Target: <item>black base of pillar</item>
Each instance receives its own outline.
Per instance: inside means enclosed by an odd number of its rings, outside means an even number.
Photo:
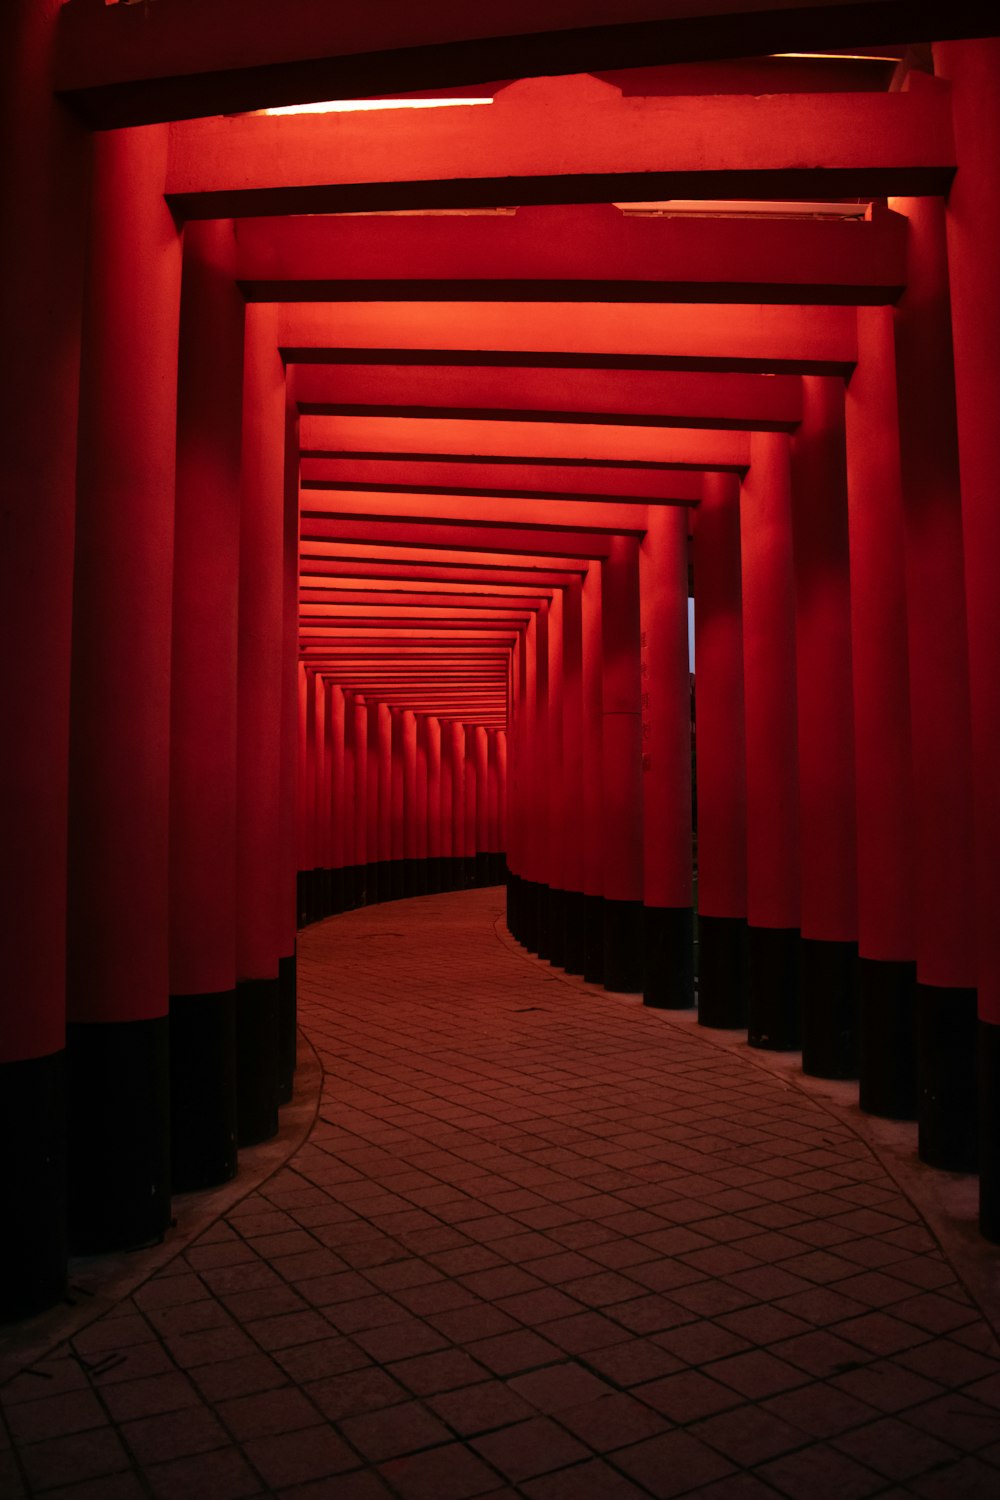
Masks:
[[[334,913],[334,870],[330,868],[324,868],[322,885],[323,895],[323,918],[328,917]]]
[[[386,889],[382,899],[393,900],[401,899],[406,895],[404,861],[398,858],[387,861],[384,867],[386,874]]]
[[[368,862],[366,874],[367,904],[379,904],[389,898],[389,875],[387,862],[379,861]]]
[[[980,1199],[979,1217],[980,1233],[992,1243],[1000,1243],[1000,1026],[980,1020],[977,1025],[977,1050]]]
[[[800,1046],[800,1011],[798,981],[798,953],[800,934],[797,928],[769,928],[747,924],[747,964],[748,1044],[765,1050],[794,1051]]]
[[[567,973],[583,976],[585,968],[586,922],[585,896],[580,892],[567,890],[563,893],[564,903],[564,967]]]
[[[506,925],[511,936],[517,939],[518,922],[517,907],[518,877],[512,872],[508,871],[506,882],[506,892],[505,915]]]
[[[315,922],[323,919],[328,915],[326,881],[326,871],[320,867],[316,867],[311,872],[311,920]]]
[[[505,854],[493,851],[487,855],[488,862],[488,873],[487,884],[492,886],[505,884],[507,876]]]
[[[442,890],[441,880],[441,861],[439,857],[430,857],[425,862],[426,868],[427,894],[437,894]]]
[[[66,1134],[66,1056],[63,1050],[45,1057],[0,1063],[0,1175],[6,1228],[0,1236],[0,1324],[31,1316],[57,1303],[64,1295],[67,1277]]]
[[[548,902],[548,961],[554,966],[564,968],[566,956],[566,923],[567,893],[560,889],[549,887]]]
[[[415,875],[414,882],[414,895],[426,895],[430,889],[429,882],[429,867],[430,861],[426,858],[421,858],[413,861]]]
[[[857,943],[801,938],[799,945],[799,977],[802,1071],[811,1076],[833,1079],[852,1079],[858,1076],[858,1030],[859,984]]]
[[[746,932],[748,927],[743,917],[698,916],[697,964],[699,1024],[718,1029],[744,1029],[747,1024]]]
[[[637,992],[642,990],[644,960],[643,929],[643,907],[641,901],[603,898],[604,964],[603,984],[606,989],[618,992]]]
[[[232,1179],[237,1168],[236,1019],[236,989],[225,992],[169,997],[171,1190],[175,1192],[197,1191]]]
[[[296,902],[297,926],[301,928],[309,923],[309,912],[307,888],[308,880],[308,872],[299,869],[296,876]]]
[[[537,883],[535,888],[537,904],[537,945],[535,950],[539,958],[546,960],[550,959],[552,937],[551,928],[552,916],[550,887],[545,883]]]
[[[402,885],[402,893],[404,897],[409,898],[418,894],[418,870],[421,863],[417,860],[409,858],[401,861]]]
[[[921,1160],[940,1169],[958,1172],[976,1172],[978,1162],[977,1057],[977,994],[974,988],[934,987],[918,983],[915,987],[918,1103],[918,1153]]]
[[[644,1005],[663,1009],[688,1009],[694,1006],[693,933],[693,913],[691,908],[663,908],[646,906],[644,910],[644,956],[642,984]]]
[[[345,909],[345,872],[343,868],[334,868],[331,873],[332,877],[332,915],[341,914]]]
[[[603,896],[584,895],[585,944],[583,976],[586,982],[597,984],[603,983],[605,958],[604,931]]]
[[[448,890],[462,890],[465,886],[466,867],[464,856],[453,856],[449,861]]]
[[[144,1246],[162,1240],[170,1218],[170,1033],[168,1016],[147,1020],[104,1023],[77,1023],[67,1026],[68,1112],[68,1220],[70,1253],[89,1255]]]
[[[276,976],[272,979],[243,980],[237,985],[237,1071],[238,1143],[240,1147],[249,1147],[274,1136],[278,1129],[278,1082],[280,983]]]
[[[917,1103],[915,1017],[915,963],[861,958],[859,964],[859,1101],[862,1111],[886,1118],[904,1120],[917,1119]]]
[[[293,1079],[297,1064],[297,956],[293,954],[279,960],[278,1029],[278,1104],[289,1103],[293,1096],[294,1083]]]
[[[477,887],[482,888],[491,884],[491,857],[486,851],[477,851],[475,858],[475,883]]]
[[[520,884],[519,915],[521,929],[518,940],[531,952],[537,953],[538,949],[539,907],[537,883],[527,879],[522,879]]]

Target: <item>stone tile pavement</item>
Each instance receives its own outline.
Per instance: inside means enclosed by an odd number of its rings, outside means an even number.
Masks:
[[[44,1495],[50,1500],[228,1500],[270,1494],[289,1500],[666,1500],[680,1495],[731,1500],[921,1496],[928,1500],[1000,1496],[1000,1349],[990,1327],[916,1207],[844,1112],[677,1019],[558,976],[523,953],[496,927],[503,894],[495,888],[392,903],[331,919],[300,934],[300,1018],[324,1068],[317,1120],[299,1150],[120,1301],[0,1389],[0,1497]],[[983,1245],[976,1253],[996,1271],[1000,1256]]]

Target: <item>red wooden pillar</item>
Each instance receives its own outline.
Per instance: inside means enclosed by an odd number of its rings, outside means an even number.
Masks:
[[[426,741],[427,829],[428,893],[439,893],[443,888],[443,875],[442,784],[442,739],[440,722],[436,716],[426,715],[422,721]]]
[[[487,728],[479,724],[472,729],[475,770],[475,839],[474,843],[475,875],[475,884],[482,887],[489,884],[490,817],[489,741]]]
[[[349,800],[346,783],[345,742],[346,708],[345,695],[339,684],[330,682],[329,712],[331,761],[330,842],[332,870],[331,887],[331,908],[333,914],[340,914],[345,908],[345,867],[348,862],[345,841],[344,803]]]
[[[546,659],[547,616],[538,608],[529,620],[525,636],[525,677],[522,722],[517,749],[517,788],[519,792],[523,874],[520,889],[520,940],[531,953],[537,953],[540,946],[541,910],[541,817],[543,810],[544,741],[540,737],[540,709],[544,712],[544,692],[538,684],[540,666]]]
[[[950,1170],[975,1171],[977,1159],[976,1061],[977,1015],[974,910],[967,885],[974,862],[968,656],[957,429],[944,204],[940,198],[894,200],[909,219],[907,286],[894,315],[900,431],[915,816],[916,993],[919,1153],[923,1160]]]
[[[948,201],[947,238],[950,273],[968,632],[974,832],[974,902],[977,927],[980,1225],[985,1236],[1000,1242],[1000,920],[1000,797],[997,790],[997,767],[1000,763],[1000,589],[1000,514],[996,502],[997,475],[1000,471],[1000,352],[996,332],[1000,322],[1000,288],[995,270],[1000,256],[1000,199],[995,188],[1000,176],[1000,40],[993,38],[935,45],[935,69],[950,81],[958,169]]]
[[[476,884],[476,858],[478,787],[478,760],[476,752],[476,730],[474,725],[464,725],[464,771],[465,781],[464,810],[464,883],[467,888]]]
[[[410,896],[421,893],[426,887],[420,880],[421,864],[420,837],[421,817],[419,787],[419,764],[417,718],[411,710],[401,712],[403,856],[404,894]],[[424,794],[426,798],[426,761],[424,767]]]
[[[67,996],[69,1025],[70,1241],[76,1251],[90,1253],[144,1242],[161,1235],[169,1219],[168,859],[170,742],[170,670],[177,363],[181,263],[180,238],[163,197],[167,150],[167,127],[104,133],[97,141],[82,352],[71,702]]]
[[[518,630],[507,666],[507,785],[507,840],[505,844],[505,873],[507,877],[507,930],[520,942],[520,882],[519,817],[520,791],[517,782],[517,770],[520,740],[520,720],[523,710],[523,664],[525,660],[525,632]]]
[[[453,829],[454,825],[453,811],[454,791],[453,742],[450,721],[439,721],[440,731],[439,786],[441,891],[453,890],[455,884],[454,847]]]
[[[603,773],[602,818],[604,882],[604,986],[610,990],[641,991],[643,968],[643,813],[642,808],[640,631],[638,543],[634,536],[614,536],[602,565],[602,739]]]
[[[504,882],[504,874],[500,864],[499,801],[498,736],[502,731],[492,727],[487,730],[487,777],[488,783],[487,804],[487,815],[488,885],[498,885]]]
[[[373,849],[369,841],[369,723],[375,716],[363,696],[357,693],[354,700],[353,733],[354,767],[354,847],[355,869],[355,905],[364,906],[369,899],[368,888],[368,865]]]
[[[343,834],[343,910],[347,911],[355,908],[357,904],[356,811],[356,778],[355,747],[356,725],[355,698],[352,692],[344,690],[344,744],[343,777],[340,812]]]
[[[579,577],[572,575],[562,594],[562,619],[563,779],[564,795],[563,846],[564,864],[563,887],[563,965],[568,972],[582,975],[585,965],[585,925],[584,896],[585,846],[582,646],[582,583]]]
[[[191,223],[185,231],[179,345],[171,687],[169,904],[171,1181],[175,1191],[189,1191],[232,1178],[237,1165],[236,968],[237,685],[241,445],[244,301],[235,284],[235,241],[231,220]]]
[[[302,709],[304,739],[305,743],[303,756],[305,781],[302,798],[302,809],[304,821],[302,880],[305,892],[306,921],[310,923],[316,920],[318,915],[315,873],[316,861],[316,800],[317,778],[315,763],[317,751],[316,740],[316,704],[315,675],[312,668],[303,666],[304,691],[305,699]]]
[[[278,879],[279,1004],[278,1104],[291,1100],[297,1059],[296,873],[295,820],[298,757],[297,738],[297,678],[299,654],[299,475],[298,414],[294,394],[286,380],[283,442],[283,507],[280,738],[279,833]],[[329,913],[330,871],[325,871],[325,911]]]
[[[856,816],[850,622],[850,584],[843,384],[837,377],[809,376],[802,379],[803,418],[792,442],[794,565],[795,569],[801,941],[799,951],[803,1071],[819,1077],[854,1078],[858,1070],[858,996]]]
[[[914,1118],[916,1111],[914,1024],[915,949],[913,800],[903,523],[892,312],[891,308],[858,308],[858,364],[848,386],[845,407],[847,436],[858,848],[858,927],[860,962],[860,1103],[869,1112],[896,1118]]]
[[[508,732],[502,729],[496,732],[497,811],[496,822],[497,883],[503,883],[506,873],[507,860],[506,855],[509,835],[508,802]]]
[[[391,894],[391,875],[388,867],[393,839],[393,725],[387,703],[373,703],[369,719],[369,901],[387,901]]]
[[[564,597],[561,590],[554,590],[547,611],[547,659],[546,732],[544,819],[546,830],[546,894],[544,906],[544,923],[539,935],[539,954],[555,965],[562,966],[565,960],[565,901],[566,873],[564,856],[566,805],[563,769],[563,749]]]
[[[694,528],[696,784],[698,898],[698,1023],[724,1029],[746,1025],[746,797],[743,700],[743,659],[739,482],[733,474],[707,473]]]
[[[582,585],[581,671],[583,771],[584,855],[584,977],[588,982],[601,983],[604,971],[604,843],[602,810],[604,765],[602,716],[602,655],[601,632],[602,571],[600,565],[592,562]]]
[[[310,796],[313,784],[311,773],[310,722],[311,693],[309,687],[309,672],[304,663],[299,662],[297,678],[297,778],[296,793],[297,853],[297,922],[300,927],[312,922],[309,873],[313,864],[311,831],[312,827],[309,810]]]
[[[751,463],[742,485],[740,510],[746,781],[748,1043],[774,1050],[796,1050],[799,1045],[800,1027],[797,977],[800,915],[794,575],[792,553],[792,513],[788,434],[755,431],[750,438]]]
[[[390,712],[391,745],[390,775],[390,877],[389,886],[392,899],[398,899],[405,895],[404,846],[405,842],[404,823],[405,790],[404,785],[404,751],[402,711],[394,707]]]
[[[688,635],[688,511],[678,506],[649,506],[646,534],[640,548],[640,603],[642,634],[642,766],[644,834],[644,952],[643,1003],[664,1008],[688,1008],[694,1005],[692,883],[692,824],[690,686]]]
[[[534,903],[534,941],[528,946],[542,958],[547,954],[549,885],[548,760],[549,627],[550,605],[544,600],[534,616],[534,682],[533,707],[526,749],[529,775],[531,819],[525,831],[531,853],[533,872],[530,898]]]
[[[468,883],[467,859],[468,855],[467,826],[466,785],[468,772],[466,749],[466,728],[461,722],[453,721],[449,727],[451,755],[452,789],[452,849],[453,871],[452,885],[454,889],[463,889]]]
[[[0,8],[0,161],[0,215],[6,228],[0,246],[0,338],[5,354],[3,387],[4,441],[0,448],[0,493],[17,501],[0,505],[0,630],[5,720],[17,729],[0,736],[0,783],[8,792],[0,856],[4,911],[0,952],[5,991],[0,1002],[0,1166],[6,1221],[18,1229],[0,1236],[0,1321],[31,1315],[62,1297],[66,1278],[65,976],[66,972],[67,778],[80,325],[89,177],[89,135],[53,95],[52,51],[59,6],[13,0]]]
[[[242,444],[239,623],[238,726],[237,1012],[239,1140],[245,1146],[277,1133],[278,1067],[280,1028],[280,961],[283,949],[282,742],[284,626],[285,430],[284,370],[277,346],[274,307],[258,303],[247,309]]]
[[[327,914],[324,888],[328,854],[328,831],[325,825],[328,788],[328,768],[326,710],[326,688],[321,672],[310,671],[313,706],[311,725],[312,755],[311,762],[312,784],[310,802],[312,829],[311,845],[313,862],[311,873],[314,897],[314,920],[322,920]]]

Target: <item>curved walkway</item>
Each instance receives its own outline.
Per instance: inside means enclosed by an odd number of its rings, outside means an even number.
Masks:
[[[395,902],[332,919],[300,934],[300,1018],[325,1070],[316,1124],[294,1155],[171,1258],[129,1296],[0,1391],[0,1493],[94,1500],[226,1500],[266,1494],[289,1500],[634,1500],[692,1494],[720,1499],[1000,1495],[1000,1353],[991,1330],[920,1214],[847,1115],[686,1024],[559,977],[521,952],[498,929],[502,892],[494,889]]]

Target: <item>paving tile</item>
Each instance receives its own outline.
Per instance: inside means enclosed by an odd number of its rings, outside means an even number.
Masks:
[[[595,1453],[605,1453],[653,1436],[667,1428],[668,1422],[648,1405],[625,1392],[616,1392],[558,1412],[558,1421]]]
[[[391,1461],[380,1466],[379,1472],[401,1500],[468,1500],[497,1491],[502,1481],[496,1472],[461,1443],[454,1444]]]
[[[827,1444],[815,1444],[759,1466],[756,1473],[790,1500],[814,1500],[817,1495],[835,1497],[839,1500],[860,1500],[885,1488],[885,1479]]]
[[[713,1362],[711,1370],[713,1376],[749,1398],[759,1400],[804,1383],[806,1378],[802,1372],[789,1363],[761,1350],[752,1350]]]
[[[688,1428],[691,1435],[708,1444],[740,1467],[751,1467],[803,1446],[803,1431],[773,1413],[762,1410],[757,1404],[744,1404],[695,1423]]]
[[[362,1368],[315,1381],[304,1387],[311,1400],[330,1421],[337,1422],[346,1417],[401,1403],[405,1400],[407,1392],[396,1380],[376,1366],[370,1365]]]
[[[240,1441],[255,1436],[264,1436],[303,1429],[315,1425],[317,1420],[316,1406],[298,1389],[287,1387],[221,1402],[217,1407],[218,1415],[235,1438]]]
[[[160,1500],[225,1500],[241,1500],[245,1497],[259,1495],[262,1490],[260,1479],[241,1453],[235,1448],[224,1448],[213,1451],[149,1466],[145,1472],[153,1493]]]
[[[633,1394],[676,1423],[682,1425],[738,1404],[741,1396],[728,1385],[721,1384],[708,1374],[690,1369],[633,1388]]]
[[[648,1500],[648,1491],[639,1488],[601,1459],[592,1459],[585,1462],[524,1482],[518,1489],[529,1500]]]
[[[834,1440],[834,1446],[889,1479],[903,1481],[954,1460],[957,1456],[954,1448],[911,1423],[894,1418],[883,1419],[845,1434]]]
[[[393,1363],[388,1366],[388,1372],[417,1395],[427,1395],[455,1389],[483,1380],[488,1372],[466,1353],[455,1348],[440,1351]]]
[[[471,1446],[484,1458],[509,1479],[516,1483],[580,1461],[588,1457],[588,1449],[548,1417],[536,1416],[503,1428],[496,1432],[472,1439]]]
[[[673,1373],[683,1368],[683,1362],[660,1345],[660,1340],[666,1336],[657,1334],[650,1339],[633,1338],[625,1342],[586,1351],[585,1357],[588,1365],[613,1384],[625,1388]]]
[[[227,1445],[227,1436],[214,1415],[204,1406],[189,1406],[179,1410],[141,1418],[124,1423],[119,1431],[140,1465],[146,1467],[161,1461],[206,1451]]]
[[[498,1375],[509,1376],[546,1364],[560,1357],[561,1351],[556,1345],[528,1330],[522,1329],[516,1332],[502,1334],[496,1337],[476,1341],[467,1345],[468,1353],[494,1373]]]
[[[576,1362],[562,1362],[516,1377],[509,1381],[509,1388],[540,1411],[551,1414],[579,1405],[611,1393],[611,1388],[588,1369]]]
[[[31,1443],[107,1425],[107,1416],[95,1395],[90,1390],[73,1390],[66,1393],[11,1405],[6,1413],[12,1439],[15,1444]]]
[[[658,1500],[666,1500],[734,1472],[732,1464],[714,1449],[681,1431],[671,1431],[615,1453],[614,1463]]]
[[[30,1486],[38,1490],[114,1473],[129,1467],[129,1460],[117,1433],[107,1428],[95,1429],[62,1437],[50,1437],[42,1441],[21,1447],[20,1456]]]
[[[272,1359],[262,1353],[252,1353],[238,1358],[201,1365],[191,1371],[191,1379],[208,1401],[218,1401],[280,1386],[288,1380],[286,1372]]]
[[[532,1415],[535,1408],[502,1381],[492,1380],[429,1397],[426,1404],[460,1436],[467,1437],[493,1430],[524,1419]]]
[[[45,1500],[148,1500],[149,1490],[134,1472],[124,1471],[119,1473],[103,1475],[99,1478],[45,1490]],[[28,1492],[14,1487],[13,1476],[7,1482],[0,1467],[0,1492],[6,1500],[18,1500]]]
[[[339,1424],[340,1431],[368,1462],[376,1463],[448,1442],[451,1436],[448,1430],[422,1402],[412,1401],[395,1406],[387,1407],[343,1419]]]
[[[360,1459],[326,1424],[288,1433],[251,1438],[243,1444],[243,1450],[248,1460],[273,1490],[310,1480],[340,1474],[360,1466]]]

